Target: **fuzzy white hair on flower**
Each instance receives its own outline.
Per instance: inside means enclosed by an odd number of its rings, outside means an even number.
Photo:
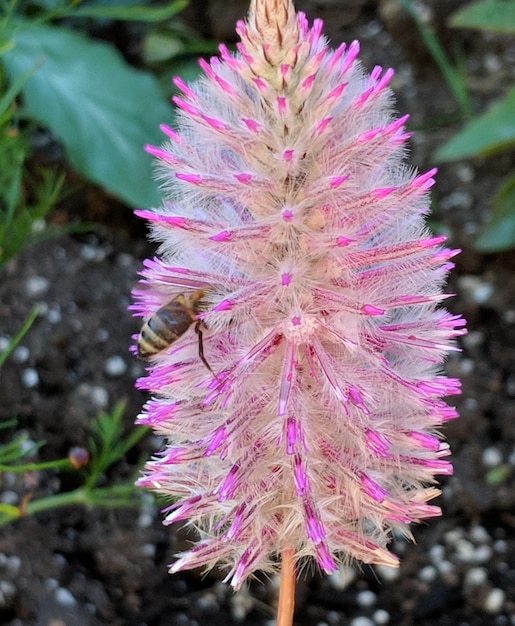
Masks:
[[[148,320],[173,300],[186,303],[200,293],[190,321],[200,321],[201,341],[185,321],[156,354],[139,386],[153,394],[138,421],[166,437],[166,447],[149,462],[139,483],[171,498],[164,522],[186,521],[198,531],[198,541],[171,566],[171,571],[197,567],[227,566],[227,579],[236,588],[257,570],[276,571],[278,554],[291,549],[296,560],[311,558],[328,574],[348,560],[395,566],[399,559],[386,549],[394,530],[410,536],[409,524],[440,514],[440,508],[426,503],[437,495],[435,475],[450,475],[449,447],[440,440],[439,428],[458,414],[442,398],[459,392],[459,381],[445,376],[441,366],[456,337],[464,333],[463,320],[444,311],[442,288],[456,251],[443,246],[445,238],[432,236],[425,223],[435,170],[419,174],[406,164],[407,117],[396,117],[388,84],[394,72],[377,66],[367,73],[358,60],[358,42],[330,49],[318,19],[310,26],[304,14],[295,12],[291,0],[253,0],[248,20],[237,25],[240,42],[234,55],[222,44],[219,56],[200,61],[202,76],[190,86],[176,78],[181,94],[173,98],[177,109],[175,127],[161,126],[167,140],[163,146],[146,148],[159,162],[158,174],[165,197],[162,207],[138,212],[152,225],[152,237],[160,243],[159,256],[145,262],[141,284],[135,291],[135,313]],[[165,333],[173,320],[158,319],[155,334]]]

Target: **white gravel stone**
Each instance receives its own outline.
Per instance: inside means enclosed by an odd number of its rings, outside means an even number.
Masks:
[[[380,579],[386,582],[393,582],[399,579],[400,575],[399,568],[392,567],[380,565],[375,567],[375,570]]]
[[[457,165],[455,169],[456,174],[460,181],[464,183],[469,183],[474,180],[475,176],[475,172],[473,168],[468,164],[460,163],[462,164]]]
[[[2,580],[4,581],[0,581],[0,606],[4,606],[8,604],[11,599],[16,593],[16,586],[9,581]]]
[[[104,372],[106,376],[114,378],[122,376],[127,370],[127,363],[121,356],[117,355],[113,355],[106,359],[104,366]]]
[[[7,337],[3,335],[1,336],[0,337],[0,352],[2,352],[6,350],[9,347],[10,343],[11,340]]]
[[[455,550],[457,558],[463,563],[474,563],[475,561],[474,552],[475,554],[475,549],[472,543],[466,539],[462,539],[457,541],[455,545]]]
[[[436,544],[429,549],[429,557],[432,563],[436,563],[442,560],[445,556],[445,547],[440,544]]]
[[[60,310],[59,305],[56,305],[49,309],[46,315],[46,320],[47,318],[48,322],[54,325],[61,323],[62,319],[61,311]]]
[[[328,576],[328,580],[330,584],[333,588],[341,591],[347,588],[356,578],[356,574],[355,570],[351,567],[346,567],[341,567],[335,572]]]
[[[6,567],[9,573],[14,575],[19,573],[21,566],[22,562],[20,558],[19,557],[14,555],[7,558]]]
[[[484,466],[490,468],[494,468],[500,466],[503,462],[503,455],[501,451],[497,448],[493,446],[490,446],[483,451],[482,457],[482,461]]]
[[[473,359],[465,358],[464,358],[459,361],[459,365],[460,373],[463,375],[467,375],[473,372],[475,367],[475,363]]]
[[[483,344],[485,337],[484,333],[480,331],[472,331],[463,337],[462,341],[464,345],[467,349],[473,349]]]
[[[25,282],[25,287],[27,295],[32,298],[41,296],[47,292],[49,287],[50,283],[48,279],[40,276],[30,276]]]
[[[379,609],[374,612],[372,617],[374,622],[379,626],[386,626],[390,621],[390,615],[386,610],[382,609]]]
[[[422,568],[418,573],[418,577],[422,582],[429,583],[433,582],[437,577],[438,573],[435,567],[429,565]]]
[[[39,383],[39,376],[37,372],[34,368],[28,368],[22,371],[21,380],[23,385],[28,388],[32,388],[36,387]]]
[[[349,626],[375,626],[373,621],[372,620],[368,618],[363,616],[360,616],[355,618],[350,621]]]
[[[364,590],[356,593],[356,601],[359,606],[363,608],[368,608],[376,604],[377,600],[377,597],[375,593],[369,590]]]
[[[30,355],[30,351],[28,347],[23,345],[18,345],[12,353],[12,357],[15,362],[20,364],[25,363],[29,359]]]
[[[95,406],[101,409],[104,409],[108,407],[109,399],[109,395],[108,391],[104,387],[98,386],[91,386],[89,390],[91,399],[94,405]]]
[[[497,588],[493,588],[489,592],[484,601],[483,609],[487,612],[493,615],[498,614],[502,610],[505,600],[505,592],[501,589]]]
[[[450,575],[454,573],[455,568],[453,564],[448,560],[443,560],[437,564],[436,563],[436,567],[441,575],[445,577]]]
[[[59,605],[68,607],[75,606],[77,602],[75,598],[72,594],[68,589],[62,587],[58,587],[55,591],[55,598]]]
[[[478,567],[473,567],[466,572],[464,579],[464,585],[467,587],[479,587],[483,585],[487,582],[488,578],[488,573],[484,568]]]
[[[465,292],[472,301],[479,305],[484,304],[490,299],[494,291],[494,285],[481,276],[471,275],[465,275],[459,278],[458,282],[461,290]]]
[[[489,542],[491,538],[487,530],[483,526],[477,525],[471,528],[469,535],[471,540],[476,543],[481,544]]]
[[[491,559],[493,551],[491,547],[486,544],[477,547],[474,552],[475,562],[479,564],[485,564]]]
[[[508,544],[505,540],[501,539],[495,541],[494,545],[494,549],[497,554],[506,554],[506,553],[508,549]]]

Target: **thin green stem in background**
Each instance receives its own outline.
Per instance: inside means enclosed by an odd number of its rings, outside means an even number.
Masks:
[[[460,68],[453,65],[432,29],[421,17],[419,12],[414,4],[413,0],[400,0],[401,4],[414,20],[424,42],[441,72],[448,87],[452,93],[460,109],[462,115],[466,118],[470,117],[473,112],[464,73]]]

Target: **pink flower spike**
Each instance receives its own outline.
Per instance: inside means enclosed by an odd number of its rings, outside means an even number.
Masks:
[[[189,84],[178,78],[173,128],[163,123],[164,146],[145,148],[154,158],[164,200],[160,206],[135,212],[149,224],[152,238],[158,245],[158,257],[145,260],[131,310],[145,330],[134,337],[133,354],[148,348],[151,355],[136,386],[151,393],[137,422],[150,426],[165,443],[147,464],[138,483],[172,500],[164,522],[184,521],[197,530],[199,538],[171,567],[171,571],[194,568],[226,568],[228,582],[237,588],[259,571],[277,572],[280,553],[290,554],[294,563],[312,562],[328,573],[353,560],[397,567],[398,559],[386,549],[394,533],[410,536],[409,523],[438,515],[439,509],[426,503],[438,495],[434,477],[451,474],[450,448],[438,430],[458,415],[443,399],[460,392],[459,381],[444,374],[446,354],[459,349],[455,339],[466,332],[462,317],[445,312],[444,282],[456,251],[443,237],[431,235],[426,223],[436,168],[420,174],[406,160],[407,118],[392,109],[391,69],[376,67],[368,73],[358,59],[358,41],[330,50],[320,19],[311,24],[303,13],[295,13],[292,0],[251,0],[249,16],[236,27],[240,37],[234,52],[220,45],[219,56],[199,61],[202,76]]]

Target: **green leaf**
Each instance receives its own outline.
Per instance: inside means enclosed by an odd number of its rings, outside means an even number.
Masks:
[[[496,0],[487,0],[469,4],[456,12],[452,15],[449,21],[450,26],[460,28],[467,28],[485,30],[500,33],[515,33],[515,1],[511,0],[498,1]]]
[[[72,17],[82,17],[119,20],[148,22],[148,23],[165,21],[173,17],[187,6],[187,0],[178,0],[159,7],[135,6],[83,6],[76,8],[72,8],[59,14],[62,15],[68,15]]]
[[[497,193],[492,202],[492,212],[490,221],[486,224],[474,245],[477,250],[483,252],[497,252],[515,248],[515,173],[506,180]]]
[[[161,92],[157,81],[151,74],[136,70],[127,65],[119,53],[102,43],[92,41],[79,34],[61,27],[39,26],[16,32],[14,36],[16,47],[3,58],[11,80],[40,64],[38,69],[22,87],[26,107],[33,118],[50,128],[64,145],[70,162],[77,171],[116,195],[132,206],[152,206],[159,202],[157,186],[152,177],[151,158],[142,150],[145,143],[162,143],[159,124],[170,120],[172,112]]]
[[[439,149],[436,153],[436,158],[441,161],[449,161],[478,156],[487,156],[510,148],[515,146],[515,85],[508,92],[502,100],[496,103],[484,114],[470,121],[466,126]]]

